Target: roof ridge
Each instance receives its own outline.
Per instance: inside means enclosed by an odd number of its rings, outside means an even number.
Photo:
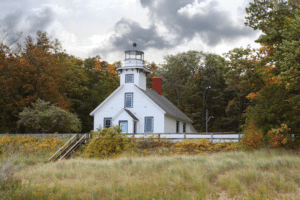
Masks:
[[[144,90],[136,86],[138,88],[146,95],[155,103],[160,107],[169,115],[192,123],[193,121],[184,113],[176,106],[169,101],[165,96],[161,95],[154,90],[150,88],[146,88],[146,90]]]

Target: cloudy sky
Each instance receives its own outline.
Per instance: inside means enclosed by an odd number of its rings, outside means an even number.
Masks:
[[[137,43],[139,49],[145,51],[145,60],[150,62],[163,63],[166,55],[193,50],[222,54],[236,47],[246,47],[249,43],[253,47],[259,47],[254,42],[260,33],[244,25],[245,9],[251,0],[127,0],[14,0],[0,0],[0,33],[4,27],[15,33],[22,32],[24,37],[30,35],[34,36],[38,30],[47,31],[52,38],[58,38],[66,52],[82,59],[98,55],[110,63],[124,59],[124,51],[131,48],[133,41]]]

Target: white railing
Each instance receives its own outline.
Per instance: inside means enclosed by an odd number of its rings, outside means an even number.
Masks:
[[[150,135],[154,135],[158,138],[167,138],[167,139],[180,141],[186,139],[204,139],[202,138],[208,139],[214,142],[223,141],[240,141],[243,136],[243,134],[242,133],[228,132],[207,132],[209,133],[203,132],[199,132],[201,133],[134,133],[136,134],[131,133],[127,133],[127,135],[134,135],[132,136],[136,138],[145,137],[149,137]]]
[[[59,160],[61,160],[67,156],[70,152],[74,150],[75,147],[79,144],[83,142],[83,140],[86,140],[88,135],[89,134],[84,134],[70,149],[62,156],[61,156]]]
[[[75,134],[72,138],[68,139],[70,140],[68,141],[56,152],[47,160],[50,161],[51,161],[53,157],[54,158],[56,156],[58,157],[64,150],[78,138],[78,134]]]

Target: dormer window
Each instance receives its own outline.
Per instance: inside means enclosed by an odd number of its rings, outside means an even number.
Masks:
[[[133,93],[125,93],[125,99],[124,108],[132,108],[133,106]]]
[[[125,83],[133,83],[134,81],[134,75],[132,74],[126,74],[125,77]]]

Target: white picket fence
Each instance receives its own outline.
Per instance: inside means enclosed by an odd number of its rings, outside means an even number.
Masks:
[[[239,142],[241,139],[243,135],[242,133],[226,132],[207,132],[209,133],[204,132],[200,132],[198,133],[137,133],[135,134],[131,133],[127,133],[127,135],[132,136],[136,138],[143,137],[148,137],[154,134],[156,138],[165,138],[176,141],[181,141],[185,139],[200,139],[204,138],[210,140],[214,142],[228,142],[232,141],[235,142]],[[28,135],[38,137],[43,137],[48,136],[53,134],[51,133],[38,133],[36,134],[29,133],[25,134],[8,134],[13,136]],[[67,137],[71,138],[75,133],[69,134],[71,133],[58,133],[60,134],[55,134],[55,137]],[[77,134],[81,137],[84,133]],[[7,134],[1,134],[0,137],[5,135]]]
[[[138,133],[134,134],[132,133],[128,133],[128,135],[132,135],[136,138],[143,137],[148,137],[152,135],[155,135],[155,137],[160,138],[166,138],[171,140],[180,141],[184,140],[185,139],[200,139],[204,138],[210,140],[212,140],[214,142],[228,142],[232,141],[235,142],[239,142],[241,139],[243,135],[242,133],[224,132],[211,132],[205,133],[207,132],[202,132],[200,133]]]

